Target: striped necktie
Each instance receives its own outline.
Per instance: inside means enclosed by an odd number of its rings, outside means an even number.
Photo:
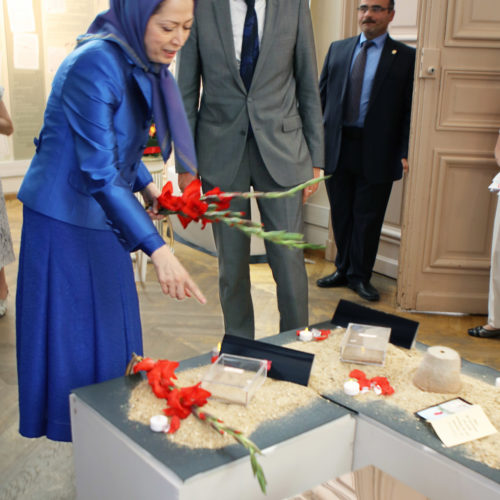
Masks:
[[[353,64],[349,79],[347,100],[346,104],[345,123],[355,123],[359,116],[361,95],[363,83],[368,49],[375,43],[372,41],[365,41]]]
[[[240,74],[247,90],[249,90],[251,84],[252,78],[259,53],[258,25],[256,12],[255,9],[255,0],[245,0],[247,7],[247,11],[244,26],[241,53]]]

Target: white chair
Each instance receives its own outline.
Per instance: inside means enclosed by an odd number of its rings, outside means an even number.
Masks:
[[[134,263],[134,273],[135,281],[144,284],[146,280],[147,265],[149,258],[145,253],[140,250],[130,254]],[[152,160],[143,161],[152,175],[154,181],[161,191],[165,182],[164,179],[165,165],[161,159],[156,159]],[[172,225],[169,216],[164,219],[153,222],[160,234],[170,246],[173,252],[173,247],[174,241]],[[143,203],[143,199],[140,193],[136,193],[136,197]]]

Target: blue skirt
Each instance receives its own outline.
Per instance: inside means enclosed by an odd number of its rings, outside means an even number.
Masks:
[[[87,229],[52,219],[24,207],[16,302],[17,361],[19,393],[20,433],[26,437],[45,436],[56,441],[71,441],[69,393],[76,388],[122,376],[133,352],[142,355],[142,338],[138,300],[130,255],[121,245],[113,232]]]

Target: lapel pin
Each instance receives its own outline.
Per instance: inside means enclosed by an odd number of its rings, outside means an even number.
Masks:
[[[392,55],[395,55],[397,52],[397,50],[395,49],[393,50],[392,51]]]

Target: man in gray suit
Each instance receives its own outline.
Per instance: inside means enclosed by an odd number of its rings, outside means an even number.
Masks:
[[[282,191],[312,178],[321,175],[324,152],[321,107],[317,83],[317,72],[311,19],[307,0],[205,0],[198,2],[190,38],[181,51],[178,63],[178,81],[196,144],[200,175],[205,191],[217,185],[224,191],[247,191],[252,187],[258,191]],[[219,262],[219,287],[226,333],[254,338],[254,316],[250,290],[249,259],[251,240],[241,232],[222,224],[213,224]],[[308,302],[307,279],[302,252],[266,242],[266,252],[277,286],[277,295],[281,331],[308,325]],[[303,232],[302,204],[315,189],[310,188],[302,195],[276,200],[258,200],[260,216],[266,230],[283,229],[294,232]],[[231,208],[250,216],[249,200],[233,200]],[[183,190],[193,177],[178,167],[179,185]],[[248,32],[253,29],[255,34],[250,53],[248,49]],[[253,66],[248,73],[248,60],[253,56]]]

